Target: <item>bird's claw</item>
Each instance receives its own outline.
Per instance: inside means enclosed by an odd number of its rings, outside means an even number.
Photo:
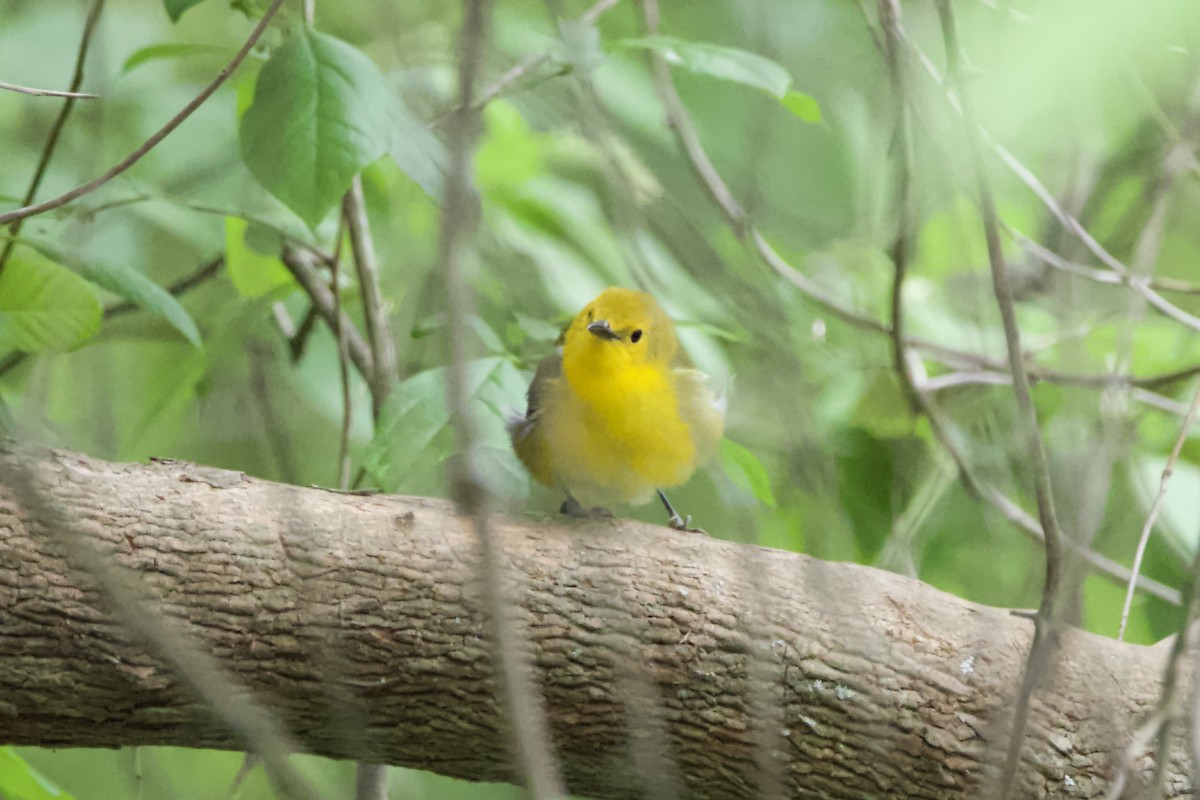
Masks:
[[[579,519],[605,519],[614,517],[612,512],[605,508],[597,506],[598,507],[585,508],[576,500],[572,496],[563,502],[559,513]]]
[[[707,532],[700,528],[692,526],[692,519],[690,514],[684,519],[677,514],[673,514],[668,521],[668,526],[673,529],[685,532],[705,534]]]

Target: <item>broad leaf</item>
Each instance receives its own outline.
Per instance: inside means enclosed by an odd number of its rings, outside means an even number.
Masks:
[[[195,347],[202,347],[202,341],[198,328],[189,313],[172,294],[138,271],[127,267],[88,262],[80,262],[76,267],[86,279],[98,286],[164,319]]]
[[[815,98],[803,92],[792,90],[787,92],[780,100],[781,104],[789,111],[804,122],[816,124],[821,122],[823,118],[821,110]]]
[[[62,251],[49,241],[35,238],[23,237],[16,240],[19,244],[28,247],[51,261],[68,267],[93,284],[147,311],[162,317],[196,347],[202,347],[201,337],[196,325],[189,314],[174,296],[140,272],[125,266],[119,266],[85,259]]]
[[[385,79],[368,57],[347,43],[316,31],[297,29],[260,70],[253,101],[241,119],[240,138],[242,157],[256,179],[314,229],[349,187],[353,175],[391,150],[397,122],[397,104]]]
[[[763,90],[777,98],[784,99],[792,81],[790,74],[779,64],[760,55],[744,50],[707,43],[685,41],[671,36],[658,35],[624,40],[620,44],[631,48],[655,50],[670,64],[681,67],[692,72],[735,82]]]
[[[28,253],[11,259],[0,275],[0,348],[12,348],[26,352],[61,352],[79,347],[96,333],[101,323],[102,307],[95,291],[89,283],[68,269],[34,253]]]
[[[777,508],[777,503],[772,491],[768,474],[761,462],[751,451],[727,438],[721,440],[719,447],[720,460],[723,471],[734,483],[749,491],[758,501],[771,508]]]
[[[31,766],[10,747],[0,747],[0,796],[9,800],[72,800],[72,796],[55,785]]]
[[[254,232],[259,228],[252,228],[250,223],[239,217],[227,216],[225,220],[225,254],[226,270],[239,294],[249,298],[259,297],[293,283],[293,277],[277,256],[278,248],[268,254],[255,246]]]
[[[170,18],[173,23],[177,23],[184,12],[204,1],[202,0],[164,0],[164,7]]]
[[[364,455],[364,467],[386,491],[412,491],[422,487],[416,481],[438,469],[445,454],[452,452],[450,434],[450,416],[446,403],[445,368],[435,368],[412,376],[395,387],[381,413],[374,436]],[[526,379],[507,359],[492,357],[469,362],[466,389],[475,417],[477,439],[485,478],[494,491],[510,496],[528,492],[528,478],[509,446],[505,422],[523,402]]]
[[[233,51],[227,47],[213,45],[186,43],[166,43],[151,45],[140,48],[127,57],[121,68],[121,73],[127,73],[147,63],[160,60],[182,58],[200,55],[220,55],[231,56]]]
[[[432,199],[440,203],[447,160],[445,146],[409,108],[397,99],[395,110],[393,138],[389,153],[396,165]]]

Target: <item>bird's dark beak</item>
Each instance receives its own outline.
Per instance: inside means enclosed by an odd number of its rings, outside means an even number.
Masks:
[[[601,320],[590,323],[587,327],[587,331],[602,339],[613,341],[619,340],[621,337],[614,331],[606,320]]]

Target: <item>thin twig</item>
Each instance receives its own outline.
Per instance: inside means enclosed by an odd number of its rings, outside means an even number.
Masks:
[[[1153,796],[1158,797],[1166,796],[1164,790],[1170,756],[1170,742],[1172,731],[1182,703],[1176,698],[1177,686],[1181,677],[1180,672],[1189,649],[1190,638],[1200,611],[1200,550],[1193,561],[1187,594],[1186,613],[1180,629],[1176,635],[1166,667],[1157,712],[1161,720],[1158,732],[1153,778],[1151,784]]]
[[[889,334],[892,345],[893,365],[914,407],[919,411],[922,403],[909,366],[905,341],[905,325],[903,309],[903,288],[907,273],[914,220],[911,185],[912,155],[910,135],[906,65],[900,43],[902,32],[901,10],[899,0],[879,0],[879,12],[885,34],[885,48],[891,80],[894,110],[893,147],[896,153],[896,197],[897,231],[891,254],[894,267],[891,297],[891,322]]]
[[[274,0],[246,41],[233,58],[204,89],[160,129],[120,162],[98,177],[55,198],[35,205],[28,205],[0,215],[0,224],[23,219],[55,209],[93,191],[130,168],[178,127],[216,91],[243,61],[265,31],[271,20],[285,0]]]
[[[298,362],[303,355],[309,338],[314,330],[319,314],[314,306],[310,304],[299,324],[294,326],[293,330],[289,332],[285,331],[285,335],[288,339],[289,354],[293,362]]]
[[[467,331],[471,310],[463,252],[478,218],[477,201],[469,181],[474,144],[479,122],[476,82],[487,39],[487,0],[465,0],[458,69],[459,99],[449,124],[449,168],[445,183],[439,238],[439,265],[445,284],[450,360],[447,370],[447,400],[454,426],[458,456],[452,463],[452,490],[459,507],[472,518],[480,550],[482,575],[489,630],[504,705],[512,730],[523,778],[535,800],[552,800],[566,796],[556,763],[540,694],[528,657],[527,638],[514,616],[513,604],[509,600],[508,569],[489,517],[487,492],[477,460],[474,422],[467,392]]]
[[[1074,262],[1064,258],[1026,236],[1007,222],[1003,222],[1002,227],[1016,243],[1029,253],[1050,267],[1100,284],[1116,286],[1127,285],[1127,281],[1118,274],[1110,270],[1097,268]],[[1200,285],[1167,278],[1152,278],[1147,281],[1146,285],[1155,290],[1192,295],[1200,295]]]
[[[478,97],[473,101],[476,109],[481,109],[500,96],[511,86],[527,75],[539,69],[552,59],[548,52],[539,55],[526,57],[510,68],[492,83],[479,92]],[[602,15],[617,4],[621,0],[599,0],[579,17],[582,22],[592,24]],[[453,111],[440,115],[445,116]]]
[[[1123,641],[1132,604],[1136,579],[1140,572],[1143,557],[1151,532],[1159,514],[1169,481],[1184,444],[1190,436],[1192,424],[1200,407],[1200,385],[1198,385],[1176,440],[1161,474],[1158,490],[1140,534],[1131,569],[1131,578],[1127,589],[1120,620],[1118,639]]]
[[[306,249],[301,249],[286,243],[281,253],[281,261],[292,274],[308,296],[314,308],[333,331],[340,325],[344,333],[350,358],[364,380],[369,381],[374,369],[372,355],[362,336],[344,311],[337,313],[333,295],[328,284],[321,277],[314,261],[318,256]]]
[[[356,175],[343,199],[343,216],[349,236],[362,298],[367,338],[372,352],[375,371],[369,380],[372,398],[373,417],[377,420],[388,395],[398,379],[396,353],[388,322],[388,311],[380,286],[378,261],[367,215],[360,176]]]
[[[1009,364],[1025,437],[1033,468],[1033,479],[1041,525],[1046,536],[1047,564],[1044,598],[1052,598],[1056,590],[1061,556],[1061,536],[1053,503],[1049,466],[1031,393],[1029,378],[1025,367],[1009,277],[1000,242],[998,217],[990,185],[982,159],[979,133],[970,94],[964,84],[961,64],[963,57],[953,10],[948,0],[939,0],[938,7],[941,18],[950,74],[958,89],[971,161],[976,180],[994,289],[1004,328]]]
[[[198,267],[192,272],[168,285],[165,290],[175,297],[186,293],[216,276],[224,266],[224,255],[218,255]],[[124,301],[106,308],[104,314],[107,319],[137,310],[143,307],[128,301]]]
[[[982,137],[978,127],[971,94],[965,83],[962,63],[964,59],[951,0],[938,0],[937,6],[941,23],[949,75],[958,93],[971,167],[975,177],[994,291],[1001,315],[1014,391],[1029,458],[1039,519],[1045,545],[1045,576],[1038,612],[1034,619],[1035,628],[1014,711],[1000,787],[1000,797],[1007,798],[1012,794],[1020,761],[1033,691],[1052,654],[1054,643],[1053,629],[1063,567],[1063,540],[1054,505],[1049,464],[1024,362],[1011,285],[1000,242],[998,217],[982,154]]]
[[[69,92],[48,134],[32,178],[22,201],[22,206],[27,206],[32,202],[37,193],[71,111],[76,97],[72,95],[82,85],[87,55],[105,0],[95,0],[86,18],[78,50]],[[0,255],[0,272],[2,272],[10,256],[15,243],[9,239]],[[16,220],[9,225],[9,232],[14,238],[19,234],[23,220]]]
[[[914,224],[911,184],[912,172],[912,151],[910,133],[907,67],[902,48],[903,27],[899,0],[879,0],[879,12],[884,34],[885,52],[891,77],[895,115],[893,145],[897,153],[897,179],[896,202],[898,225],[896,239],[891,252],[894,267],[889,334],[892,345],[894,367],[912,407],[927,419],[935,437],[954,462],[958,477],[972,499],[982,499],[984,493],[968,462],[948,430],[949,423],[930,399],[924,386],[919,385],[914,375],[906,342],[903,308],[903,289],[909,263]]]
[[[0,81],[0,90],[6,90],[29,95],[54,97],[74,99],[97,99],[98,95],[73,91],[68,91],[48,90],[22,86]],[[101,4],[103,0],[98,0]]]
[[[822,288],[794,267],[775,250],[755,226],[749,225],[746,233],[761,258],[780,275],[828,312],[859,328],[885,334],[890,334],[890,326],[861,314],[837,301]],[[1040,524],[995,487],[975,479],[980,495],[1007,519],[1041,544],[1045,540]],[[908,347],[927,350],[939,359],[974,368],[1005,369],[1002,360],[956,350],[924,339],[909,337],[904,341]],[[668,115],[673,117],[672,130],[684,130],[692,127],[671,81],[669,72],[654,72],[654,87]],[[1130,380],[1121,376],[1072,374],[1040,369],[1030,371],[1030,377],[1051,382],[1102,387]],[[1122,585],[1129,579],[1129,569],[1086,548],[1072,545],[1072,549],[1101,574]],[[693,172],[701,178],[701,186],[718,207],[726,211],[717,198],[729,192],[718,173],[693,164]],[[1178,590],[1140,576],[1137,584],[1146,592],[1175,605],[1180,603]],[[1173,373],[1130,381],[1138,385],[1139,381],[1170,383],[1200,372],[1199,365]],[[687,142],[677,136],[678,143],[689,160],[704,150],[695,137],[688,137]],[[973,473],[961,458],[957,464],[967,480],[973,480]],[[735,231],[743,220],[732,218],[726,213],[726,221]],[[952,445],[949,450],[952,456],[960,451]],[[697,161],[711,164],[706,157]]]
[[[1159,312],[1194,330],[1200,330],[1200,319],[1169,302],[1156,291],[1147,279],[1137,275],[1099,243],[1075,216],[1066,211],[1036,175],[1009,151],[993,139],[986,129],[976,125],[976,133],[981,143],[987,145],[1000,160],[1043,204],[1063,227],[1077,239],[1102,263],[1118,276],[1122,282],[1145,299]],[[945,88],[945,84],[939,71],[930,58],[912,40],[906,40],[936,85]],[[947,91],[944,95],[952,108],[960,114],[964,114],[962,99],[955,91]]]
[[[342,416],[339,441],[339,452],[337,466],[337,487],[345,492],[349,486],[351,467],[349,451],[349,441],[352,416],[352,408],[349,376],[347,334],[346,326],[348,319],[343,310],[340,277],[342,244],[346,222],[344,214],[340,219],[333,250],[333,259],[330,265],[331,276],[330,285],[333,302],[334,332],[337,344],[339,377],[342,403]]]

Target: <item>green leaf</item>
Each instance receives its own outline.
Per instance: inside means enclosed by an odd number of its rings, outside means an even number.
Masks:
[[[397,166],[433,200],[440,202],[447,163],[447,155],[444,145],[408,107],[397,99],[395,103],[392,142],[388,152]]]
[[[199,330],[188,312],[173,295],[140,272],[128,267],[86,262],[81,262],[76,266],[81,275],[94,284],[142,308],[163,318],[195,347],[203,347]]]
[[[515,105],[501,100],[489,104],[483,111],[486,133],[479,146],[474,159],[476,183],[484,193],[524,188],[532,179],[546,172],[541,137],[531,129]]]
[[[232,50],[227,47],[214,45],[187,43],[162,43],[140,48],[127,57],[121,68],[121,73],[126,74],[144,64],[159,60],[183,58],[200,55],[232,55]]]
[[[789,111],[804,122],[815,124],[820,123],[823,118],[821,110],[815,98],[803,92],[792,90],[787,92],[780,100],[781,104]]]
[[[784,99],[792,81],[791,76],[784,67],[769,59],[749,51],[707,43],[685,41],[671,36],[656,35],[647,37],[621,40],[620,45],[630,48],[655,50],[671,65],[681,67],[692,72],[739,83],[763,90],[777,98]]]
[[[24,237],[14,241],[33,250],[50,261],[67,266],[93,284],[145,310],[162,317],[177,330],[194,346],[202,348],[201,336],[195,323],[189,314],[174,296],[140,272],[131,268],[87,260],[61,251],[52,243],[40,239]]]
[[[184,12],[204,1],[202,0],[164,0],[164,7],[170,18],[173,23],[177,23]]]
[[[865,430],[880,439],[897,439],[912,436],[917,419],[913,412],[905,391],[894,370],[881,368],[875,370],[870,383],[860,398],[850,423]]]
[[[30,253],[10,260],[0,275],[0,345],[31,353],[67,351],[81,346],[98,331],[102,316],[102,307],[95,291],[89,283],[71,271],[36,253]]]
[[[435,368],[410,377],[396,387],[382,409],[375,433],[364,455],[363,466],[386,491],[412,491],[420,487],[419,480],[431,471],[437,471],[445,457],[452,454],[449,412],[446,405],[445,368]],[[510,496],[528,492],[528,478],[509,446],[505,422],[521,403],[527,380],[506,358],[488,357],[468,363],[465,391],[476,414],[477,438],[485,478],[494,491]]]
[[[72,796],[55,785],[31,766],[10,747],[0,747],[0,796],[6,800],[72,800]]]
[[[257,180],[314,229],[345,192],[355,174],[391,150],[399,107],[384,77],[366,55],[345,42],[313,30],[299,29],[272,55],[259,74],[253,101],[240,121],[240,142],[243,159]]]
[[[723,438],[719,446],[719,452],[722,469],[734,483],[749,491],[758,501],[771,508],[776,508],[777,504],[772,491],[768,474],[761,462],[751,451],[727,438]]]
[[[225,218],[225,259],[226,269],[235,287],[242,296],[250,298],[259,297],[291,284],[294,279],[275,253],[279,252],[278,246],[271,252],[263,252],[260,238],[265,230],[241,218],[229,216]]]

